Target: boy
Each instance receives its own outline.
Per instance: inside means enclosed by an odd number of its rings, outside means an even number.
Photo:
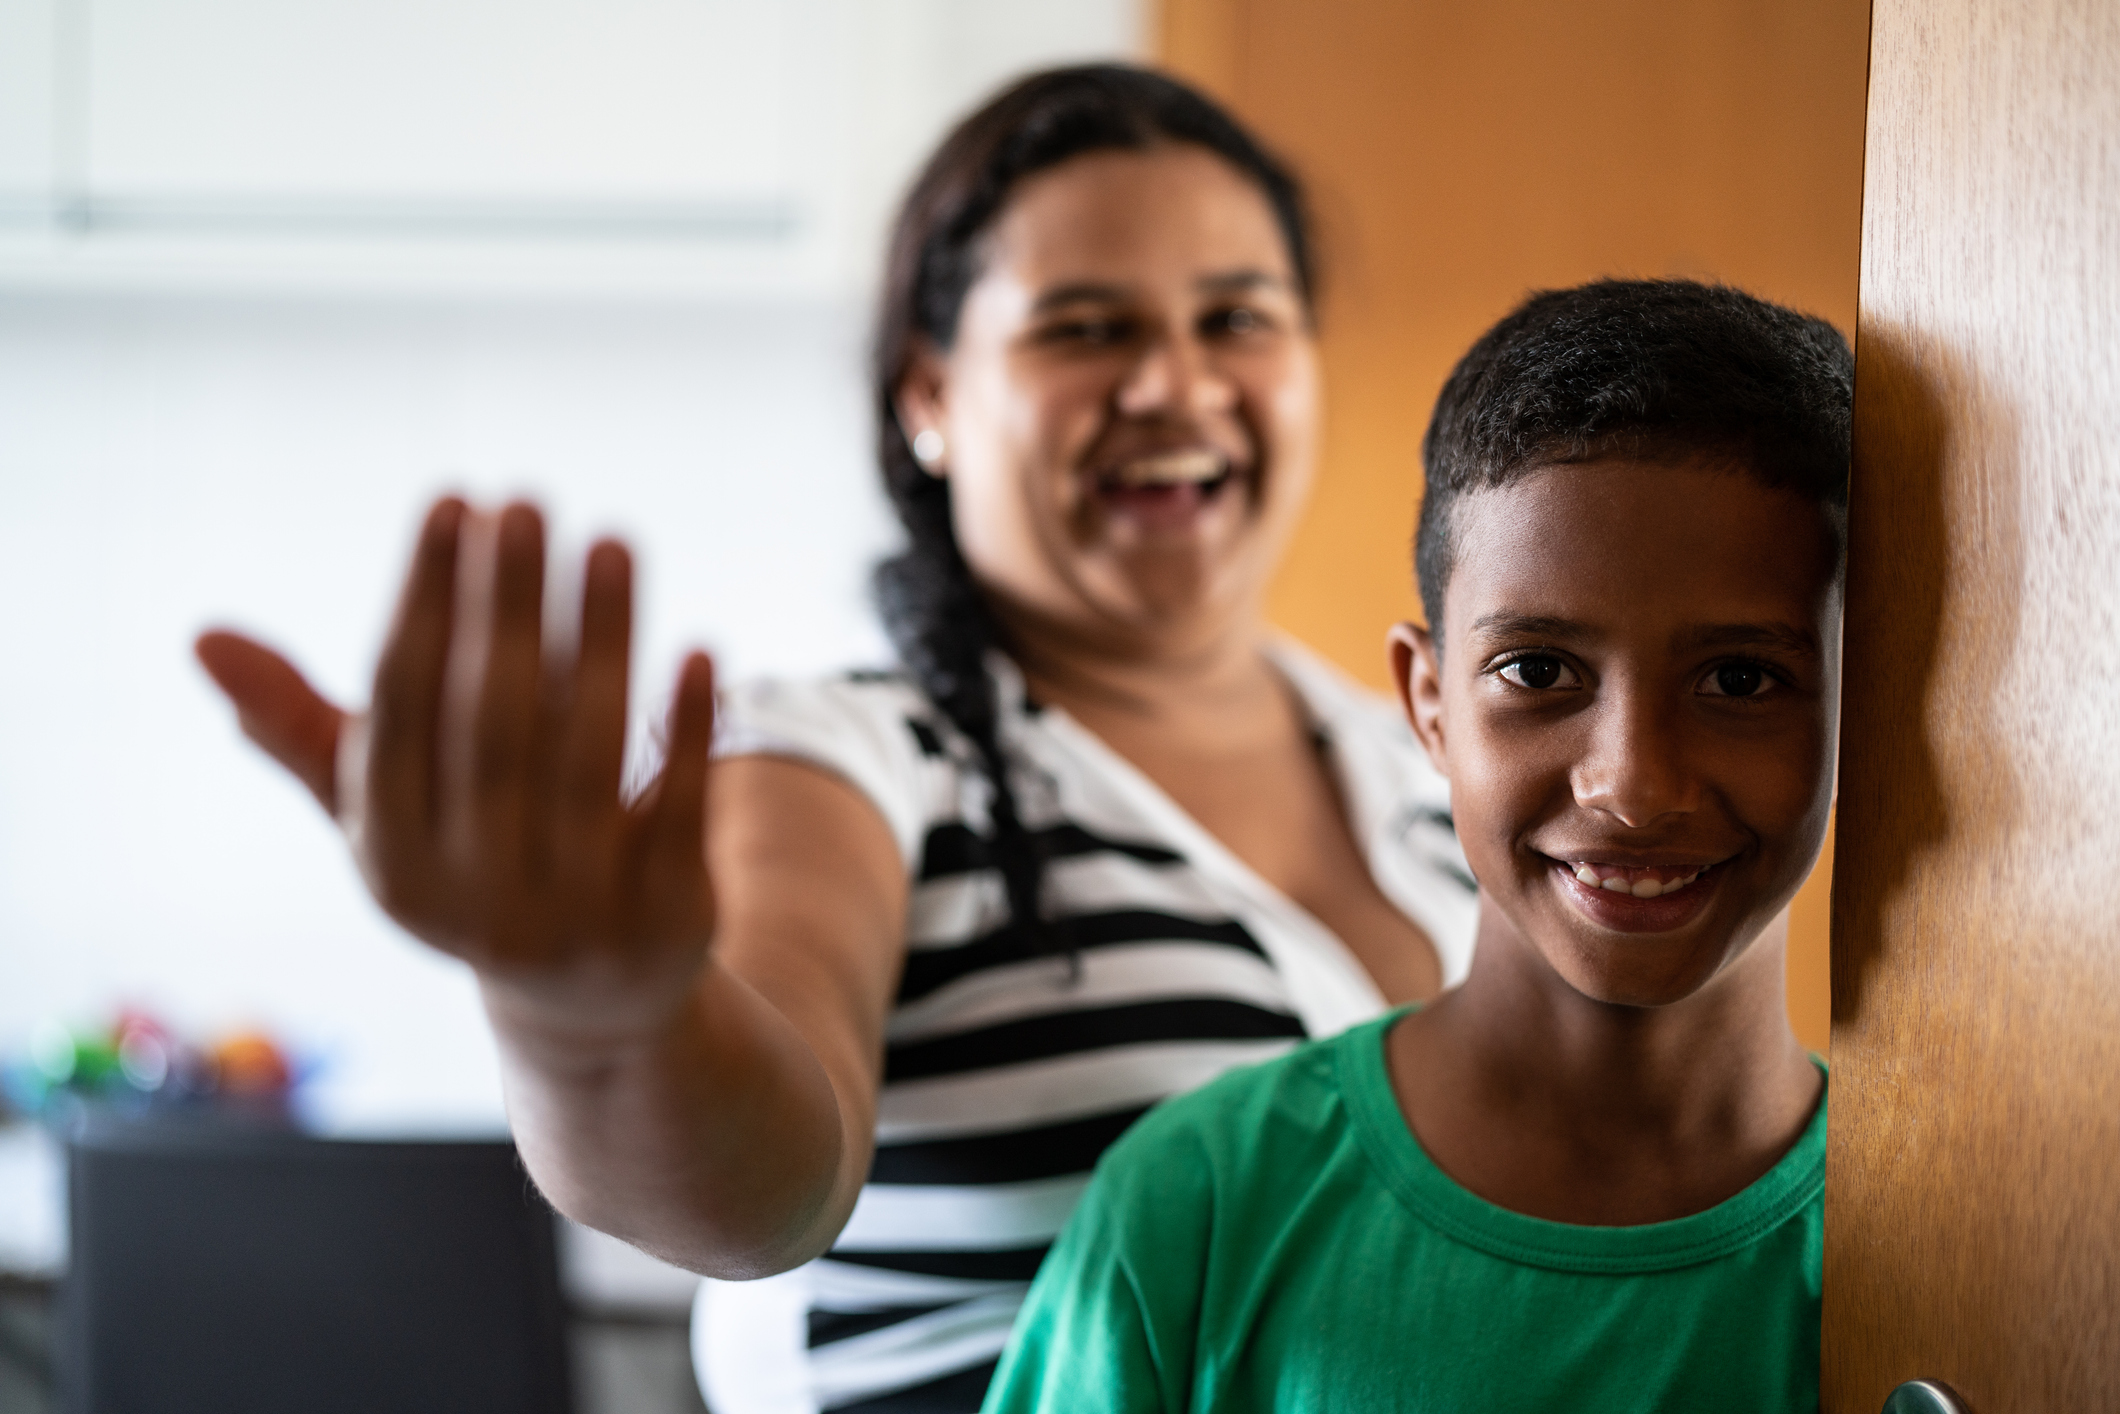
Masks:
[[[1428,479],[1418,535],[1419,580],[1429,626],[1394,630],[1393,665],[1414,730],[1452,784],[1457,831],[1483,892],[1477,951],[1468,981],[1436,1001],[1235,1074],[1157,1109],[1115,1146],[1038,1279],[988,1398],[987,1410],[1796,1410],[1816,1407],[1825,1077],[1785,1022],[1781,912],[1814,863],[1827,821],[1833,772],[1852,358],[1832,327],[1726,289],[1674,281],[1609,281],[1533,297],[1479,341],[1445,384],[1423,447]]]

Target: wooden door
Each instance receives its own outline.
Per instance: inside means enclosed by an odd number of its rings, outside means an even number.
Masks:
[[[1896,1382],[1924,1376],[1952,1384],[1976,1414],[2120,1410],[2120,5],[2110,0],[1875,0],[1869,96],[1838,858],[1833,891],[1833,1062],[1825,1262],[1824,1408],[1837,1414],[1875,1414]]]

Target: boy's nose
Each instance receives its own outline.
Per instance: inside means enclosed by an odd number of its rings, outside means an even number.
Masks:
[[[1688,813],[1698,807],[1698,781],[1687,765],[1684,738],[1675,720],[1646,704],[1628,702],[1624,696],[1601,705],[1595,713],[1589,747],[1572,772],[1573,793],[1578,804],[1604,813],[1628,828],[1644,828],[1671,815]]]

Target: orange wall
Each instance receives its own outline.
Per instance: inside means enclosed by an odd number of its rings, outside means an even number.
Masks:
[[[1417,445],[1437,388],[1462,349],[1527,291],[1615,273],[1721,278],[1854,329],[1868,24],[1867,0],[1277,0],[1164,0],[1157,25],[1163,61],[1228,101],[1309,179],[1324,230],[1326,271],[1323,349],[1330,397],[1323,482],[1272,595],[1276,621],[1368,681],[1385,685],[1383,634],[1393,620],[1417,616],[1408,545],[1420,488]],[[1822,1053],[1828,1044],[1825,867],[1800,896],[1792,917],[1789,1006],[1800,1037]]]

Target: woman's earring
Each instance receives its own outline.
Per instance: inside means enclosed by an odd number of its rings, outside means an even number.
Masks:
[[[946,452],[944,437],[936,430],[929,428],[921,431],[912,439],[911,448],[914,456],[924,469],[932,472],[938,469]]]

